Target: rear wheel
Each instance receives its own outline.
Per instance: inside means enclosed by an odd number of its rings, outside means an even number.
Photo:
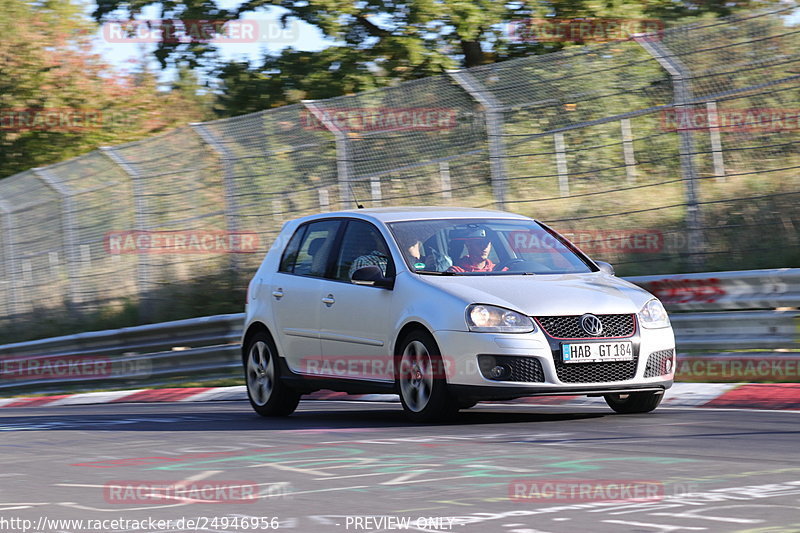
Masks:
[[[432,336],[426,331],[419,330],[409,333],[398,345],[398,362],[396,373],[397,384],[402,405],[407,416],[413,421],[430,421],[441,420],[457,411],[458,407],[448,391],[444,365],[438,346]]]
[[[663,398],[663,393],[657,392],[634,392],[623,394],[609,394],[604,396],[605,400],[610,407],[615,411],[622,414],[645,413],[653,411],[661,402]]]
[[[280,372],[277,351],[271,338],[264,331],[254,335],[249,341],[244,356],[244,368],[246,379],[248,397],[252,407],[259,415],[267,417],[280,416],[286,416],[294,412],[299,402],[300,394],[287,387],[280,379]]]

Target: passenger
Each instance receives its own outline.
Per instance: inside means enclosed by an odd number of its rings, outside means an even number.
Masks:
[[[365,234],[358,241],[366,241],[368,245],[361,249],[372,250],[355,258],[350,265],[347,278],[351,279],[354,272],[359,269],[368,266],[378,266],[385,277],[389,261],[389,256],[388,251],[382,241],[374,234],[370,232]]]
[[[423,243],[420,239],[413,239],[411,244],[405,249],[409,259],[409,262],[415,270],[423,270],[441,272],[453,265],[451,258],[437,251],[435,248],[431,248],[429,253],[422,257]]]
[[[381,270],[382,273],[385,277],[389,257],[387,253],[378,249],[374,249],[367,254],[358,257],[354,259],[349,269],[348,275],[352,280],[353,273],[359,269],[368,266],[378,266]]]

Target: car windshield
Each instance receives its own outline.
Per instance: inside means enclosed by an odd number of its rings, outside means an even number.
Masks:
[[[439,219],[395,222],[388,225],[402,251],[410,269],[420,274],[443,275],[491,275],[588,273],[597,269],[572,250],[566,241],[537,222],[529,220],[487,219]]]

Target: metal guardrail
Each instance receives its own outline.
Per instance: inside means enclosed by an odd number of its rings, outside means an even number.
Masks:
[[[707,311],[753,309],[774,309],[784,307],[800,308],[800,268],[775,269],[668,275],[640,276],[626,279],[646,289],[658,297],[670,311]]]
[[[180,381],[241,377],[240,341],[244,313],[196,318],[113,330],[85,333],[0,346],[0,393],[55,392],[116,388],[136,388]],[[800,312],[774,308],[800,306],[800,269],[769,270],[626,278],[656,293],[673,312],[688,309],[715,310],[711,312],[671,313],[678,349],[715,353],[737,350],[757,350],[800,349]],[[745,311],[719,311],[761,306],[767,309]]]
[[[205,317],[103,331],[77,334],[0,346],[0,392],[87,390],[94,388],[132,388],[177,382],[183,379],[190,381],[241,376],[241,362],[239,346],[244,313]]]
[[[767,350],[800,348],[800,313],[795,311],[760,310],[762,311],[745,311],[672,314],[671,320],[676,336],[676,345],[681,350],[721,351],[762,349]]]
[[[717,352],[760,349],[768,350],[800,348],[800,313],[778,308],[800,308],[800,268],[776,269],[630,277],[626,279],[644,288],[658,297],[669,311],[679,350],[693,350]],[[690,313],[683,311],[704,311]]]

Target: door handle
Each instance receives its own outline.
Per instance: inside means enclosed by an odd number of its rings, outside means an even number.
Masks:
[[[278,289],[272,291],[272,295],[278,300],[280,300],[284,295],[282,288],[278,288]]]
[[[329,307],[335,303],[335,300],[332,294],[330,294],[326,297],[321,298],[323,303],[324,303]]]

